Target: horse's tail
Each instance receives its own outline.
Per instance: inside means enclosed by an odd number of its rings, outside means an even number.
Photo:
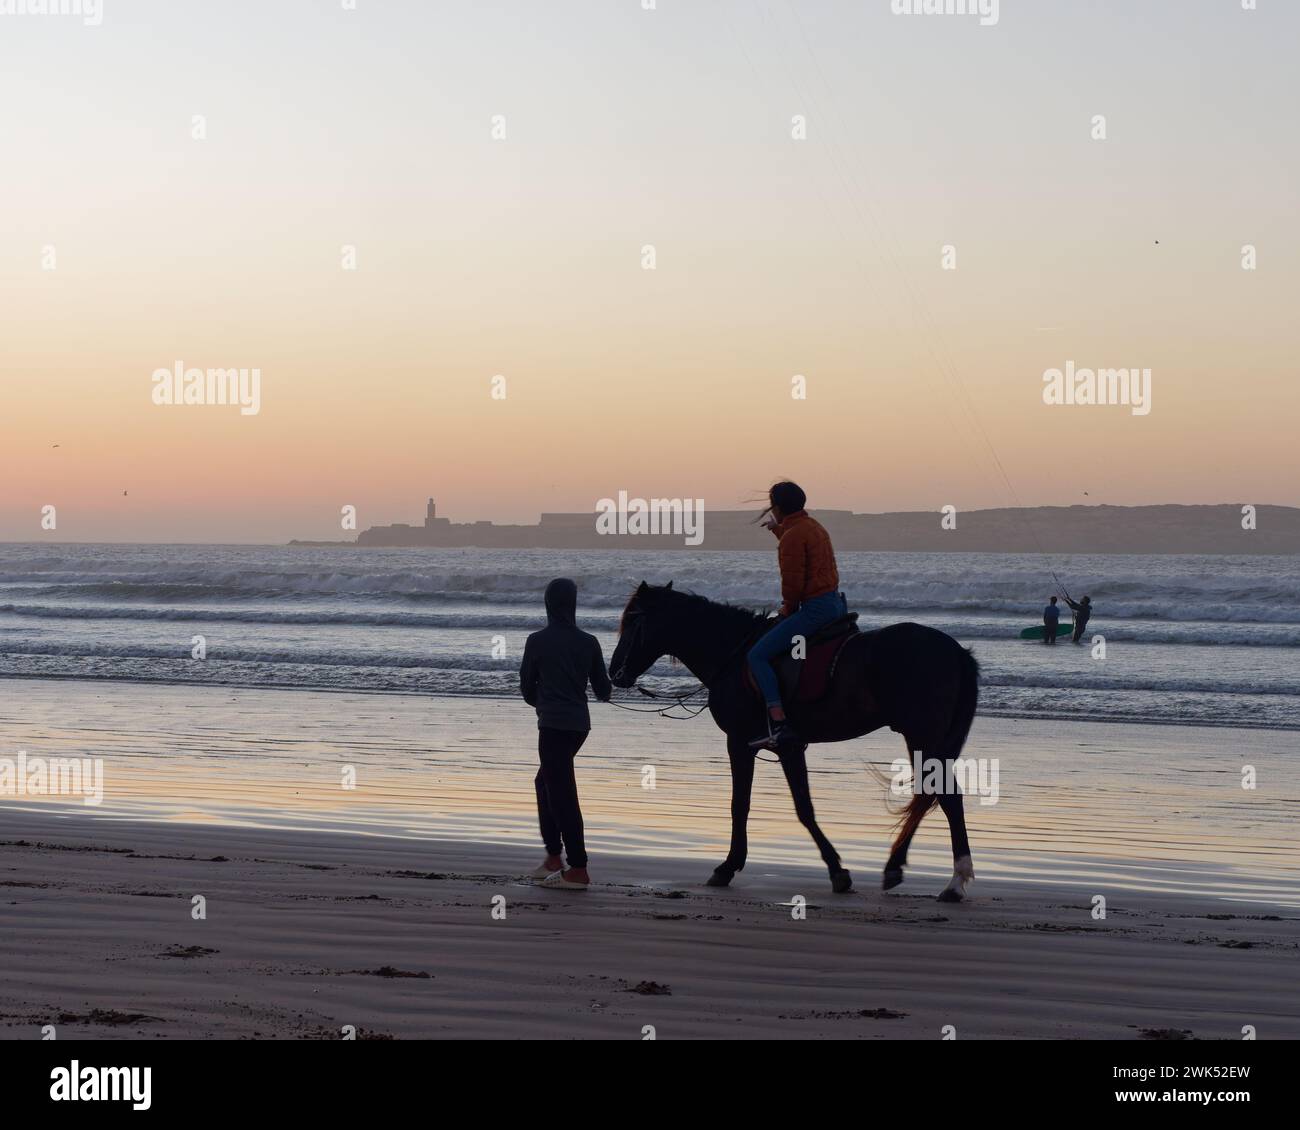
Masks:
[[[935,752],[945,760],[956,757],[964,746],[974,719],[978,698],[978,682],[979,668],[971,650],[967,648],[960,651],[959,686],[948,730],[941,742],[941,749]],[[914,793],[912,799],[902,811],[891,851],[897,851],[909,842],[921,820],[939,801],[938,793]]]
[[[909,843],[917,827],[928,811],[938,803],[938,794],[927,792],[914,792],[912,799],[903,810],[897,829],[897,833],[891,847],[891,856]]]

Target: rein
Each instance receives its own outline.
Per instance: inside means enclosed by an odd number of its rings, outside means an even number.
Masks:
[[[634,689],[649,698],[670,700],[669,705],[657,707],[639,708],[609,699],[609,705],[631,712],[642,713],[652,713],[671,720],[685,721],[699,716],[708,706],[707,698],[703,702],[695,703],[689,701],[702,690],[707,691],[707,687],[702,685],[683,695],[661,695],[635,684]],[[669,711],[679,708],[690,711],[685,717],[672,715]]]
[[[674,695],[661,694],[636,684],[631,687],[649,699],[669,701],[669,706],[640,708],[609,700],[609,704],[623,710],[639,713],[653,713],[670,720],[686,721],[696,718],[708,708],[708,698],[699,703],[689,701],[702,692],[710,692],[715,681],[737,655],[748,649],[752,642],[767,626],[766,619],[747,634],[736,647],[726,654],[717,666],[709,680],[699,679],[699,686],[684,694]],[[690,712],[684,717],[672,715],[668,712],[679,707]],[[639,618],[633,630],[636,634],[642,629]]]

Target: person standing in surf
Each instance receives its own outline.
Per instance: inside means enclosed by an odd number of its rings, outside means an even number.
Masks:
[[[1067,603],[1074,612],[1074,630],[1072,638],[1073,643],[1078,644],[1088,624],[1092,611],[1090,596],[1085,595],[1078,603],[1066,596]]]
[[[599,702],[608,702],[613,691],[598,639],[576,627],[577,585],[568,578],[556,578],[548,584],[544,596],[548,627],[527,637],[519,674],[522,698],[537,711],[540,768],[535,779],[540,830],[547,856],[531,877],[546,888],[586,889],[590,882],[583,821],[576,784],[575,758],[591,729],[586,690],[589,682]],[[569,865],[565,870],[562,851]]]
[[[1043,610],[1044,632],[1044,643],[1048,645],[1054,645],[1060,620],[1060,610],[1057,596],[1053,595],[1049,598],[1049,603]]]
[[[839,590],[839,575],[831,541],[826,530],[806,512],[806,493],[794,482],[785,481],[774,484],[769,491],[769,506],[759,517],[778,539],[778,559],[780,571],[782,600],[779,622],[766,632],[749,651],[747,658],[756,683],[763,696],[769,714],[769,736],[757,743],[778,751],[806,744],[786,718],[773,661],[791,647],[795,636],[807,638],[823,626],[846,614],[846,602]]]

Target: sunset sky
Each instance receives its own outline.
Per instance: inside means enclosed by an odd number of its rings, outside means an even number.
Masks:
[[[421,519],[427,494],[454,520],[535,521],[539,512],[591,510],[602,496],[703,497],[709,509],[735,509],[777,476],[798,478],[815,506],[871,511],[1078,503],[1297,502],[1300,255],[1297,4],[1270,0],[1247,12],[1237,0],[1003,0],[995,27],[966,16],[894,16],[888,0],[657,0],[425,2],[309,0],[106,0],[101,27],[70,16],[0,15],[0,391],[0,540],[270,541],[341,537],[339,507],[357,506],[360,526]],[[152,404],[152,372],[175,364],[261,369],[261,410]],[[1153,408],[1044,406],[1042,373],[1074,364],[1152,369]],[[58,507],[57,532],[39,529],[43,505]],[[1242,245],[1257,247],[1258,270],[1241,269]],[[807,377],[807,400],[791,399],[791,375]],[[357,270],[340,268],[342,245],[357,247]],[[943,245],[956,247],[957,270],[940,269]],[[807,141],[791,138],[793,116],[806,116]],[[491,398],[493,375],[506,376],[506,399]]]

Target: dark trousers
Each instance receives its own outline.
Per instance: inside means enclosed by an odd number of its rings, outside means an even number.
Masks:
[[[1054,645],[1055,643],[1059,620],[1044,619],[1044,643],[1050,645]]]
[[[1073,633],[1072,642],[1078,643],[1086,630],[1089,617],[1084,617],[1081,619],[1076,619]]]
[[[586,740],[588,732],[539,727],[539,748],[540,768],[535,780],[540,830],[549,855],[561,855],[562,848],[570,868],[586,868],[588,861],[585,845],[583,820],[579,804],[574,766],[575,756]]]

